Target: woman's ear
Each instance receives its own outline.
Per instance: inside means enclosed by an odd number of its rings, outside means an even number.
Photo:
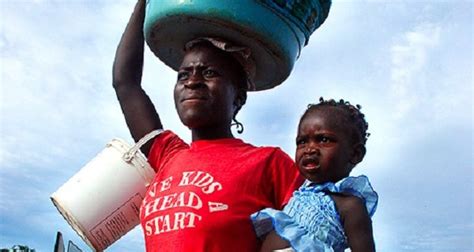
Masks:
[[[234,106],[236,106],[238,108],[242,106],[241,104],[241,100],[239,96],[234,100]]]
[[[237,108],[241,108],[246,102],[246,100],[247,96],[245,91],[239,91],[235,100],[234,99],[234,104]]]
[[[355,144],[354,144],[352,148],[352,153],[350,161],[350,163],[354,165],[354,166],[362,161],[366,153],[366,149],[364,144],[360,142]]]

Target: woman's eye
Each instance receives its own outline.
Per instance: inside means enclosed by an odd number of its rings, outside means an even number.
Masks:
[[[179,72],[178,75],[177,79],[179,80],[177,81],[183,81],[187,79],[189,75],[187,72]]]
[[[216,71],[209,69],[207,69],[203,71],[203,76],[207,78],[213,77],[217,76],[217,72],[214,72]]]

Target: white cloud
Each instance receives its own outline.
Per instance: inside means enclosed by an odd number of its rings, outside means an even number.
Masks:
[[[411,31],[406,32],[391,48],[391,60],[392,64],[391,77],[392,82],[391,87],[394,97],[398,102],[397,107],[396,118],[403,118],[405,114],[410,112],[412,107],[416,105],[419,95],[413,91],[421,89],[416,85],[423,85],[418,77],[423,71],[429,57],[430,50],[439,44],[441,30],[441,26],[434,24],[420,24]]]
[[[461,227],[454,227],[451,225],[440,228],[433,226],[433,228],[423,230],[415,229],[412,231],[407,231],[411,233],[411,238],[403,241],[399,241],[402,249],[416,251],[424,250],[427,251],[461,251],[465,248],[470,247],[474,244],[468,240],[472,237],[472,224],[468,224]]]
[[[22,15],[16,15],[13,9],[9,12],[2,11],[3,18],[9,25],[2,26],[2,67],[1,71],[2,81],[2,91],[1,114],[6,120],[2,122],[1,167],[10,167],[26,162],[30,164],[49,164],[53,158],[64,158],[74,152],[78,146],[74,141],[80,139],[86,142],[103,138],[117,132],[124,133],[125,125],[115,99],[111,85],[111,73],[112,57],[109,50],[104,52],[100,48],[110,48],[105,41],[99,42],[100,34],[103,30],[100,25],[92,29],[91,24],[102,22],[103,15],[94,14],[87,6],[76,3],[54,6],[56,11],[52,16],[52,2],[43,2],[44,6],[20,5],[23,11]],[[5,5],[9,8],[15,8],[12,3]],[[51,33],[51,26],[54,26],[55,33]],[[49,15],[49,19],[43,19],[44,15]],[[74,14],[78,18],[71,19]],[[83,135],[89,135],[84,140]]]
[[[427,180],[416,184],[417,175],[444,171],[452,162],[452,157],[444,157],[437,147],[426,148],[438,142],[422,139],[440,139],[437,135],[461,132],[459,127],[472,128],[472,84],[472,52],[472,36],[467,35],[466,30],[472,29],[472,12],[461,20],[457,6],[431,4],[430,11],[423,11],[423,18],[411,17],[415,10],[401,1],[389,5],[369,3],[335,2],[330,19],[315,34],[296,65],[292,76],[281,86],[267,92],[249,95],[249,100],[239,116],[246,127],[243,138],[254,144],[270,144],[282,146],[293,157],[293,139],[297,121],[308,103],[317,101],[320,96],[346,99],[361,104],[369,122],[369,131],[373,133],[368,142],[368,156],[354,172],[368,174],[381,196],[381,204],[374,220],[378,249],[385,251],[407,251],[425,246],[429,242],[443,247],[449,242],[467,242],[464,235],[457,241],[452,234],[472,232],[472,218],[469,226],[442,227],[446,234],[436,230],[416,240],[410,238],[418,233],[403,232],[414,227],[440,229],[414,220],[427,214],[418,208],[419,201],[412,199],[410,207],[402,196],[416,194],[421,186],[429,191],[436,186]],[[135,1],[38,1],[18,4],[13,1],[2,2],[1,16],[0,47],[1,65],[0,140],[0,192],[2,216],[22,227],[31,227],[12,212],[22,208],[36,214],[24,219],[45,233],[50,222],[68,234],[67,239],[79,239],[48,201],[48,195],[97,153],[113,137],[121,137],[130,142],[129,134],[111,85],[111,66],[117,43],[128,19]],[[166,128],[172,129],[188,140],[189,132],[180,122],[175,112],[172,91],[176,76],[174,72],[162,64],[147,50],[143,80],[144,88],[153,100]],[[111,247],[110,251],[132,251],[143,247],[142,231],[139,227]],[[446,136],[439,143],[440,147],[467,144],[458,142],[451,143],[452,137]],[[427,166],[420,158],[437,157]],[[435,217],[429,216],[425,222],[440,223]],[[0,234],[7,230],[11,226],[1,226]],[[427,197],[423,202],[440,202]],[[21,188],[12,182],[24,181]],[[412,211],[410,218],[406,218],[407,209]],[[19,199],[18,194],[27,195]]]

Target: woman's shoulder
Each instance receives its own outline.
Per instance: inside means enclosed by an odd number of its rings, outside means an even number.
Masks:
[[[169,130],[165,130],[154,138],[148,157],[148,161],[153,167],[157,167],[159,163],[161,163],[167,160],[172,156],[178,153],[182,150],[189,148],[189,145],[183,141],[180,137],[173,132]]]
[[[172,131],[170,130],[164,130],[163,132],[156,137],[155,137],[153,141],[153,145],[157,148],[170,148],[168,147],[174,146],[189,147],[189,145],[176,134]]]
[[[292,160],[290,156],[279,147],[277,146],[271,146],[265,145],[261,146],[257,146],[249,143],[243,142],[244,145],[246,145],[250,152],[254,153],[255,154],[261,155],[273,158],[282,159],[287,159]]]

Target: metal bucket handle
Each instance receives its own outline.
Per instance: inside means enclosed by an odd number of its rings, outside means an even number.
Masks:
[[[147,134],[143,137],[131,148],[126,152],[124,153],[122,157],[125,162],[129,162],[132,160],[135,155],[143,145],[156,136],[160,134],[165,130],[161,129],[156,129],[158,130],[154,130]]]

